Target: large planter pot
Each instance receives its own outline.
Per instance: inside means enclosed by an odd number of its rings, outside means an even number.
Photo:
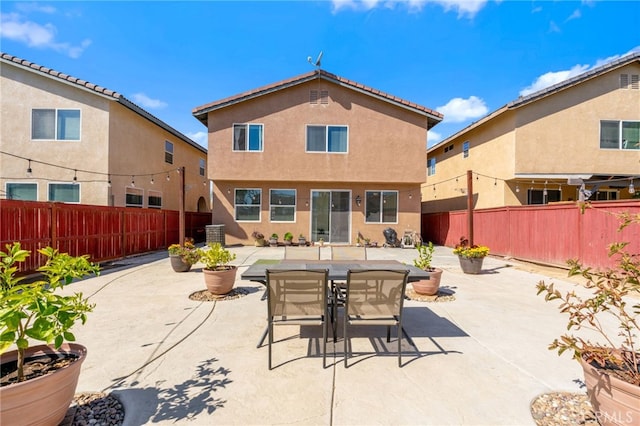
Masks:
[[[265,242],[264,238],[258,238],[260,239],[255,239],[254,244],[257,247],[261,247],[265,246]]]
[[[439,289],[442,274],[443,270],[435,267],[432,271],[429,271],[429,280],[422,280],[411,283],[414,291],[419,294],[432,296],[437,294]]]
[[[481,273],[484,257],[475,258],[471,258],[460,256],[458,256],[460,265],[463,272],[467,274],[477,274]]]
[[[25,358],[31,358],[37,356],[56,356],[56,354],[71,354],[77,357],[74,362],[49,374],[6,386],[0,388],[0,425],[26,425],[57,426],[63,420],[74,396],[82,364],[86,357],[86,348],[78,344],[63,344],[58,350],[46,345],[40,345],[29,348],[25,351]],[[11,351],[2,355],[2,364],[17,361],[17,351]]]
[[[170,255],[171,266],[175,272],[187,272],[191,269],[192,265],[188,262],[184,262],[181,256],[179,255]]]
[[[227,269],[221,270],[213,270],[203,269],[205,284],[209,292],[216,295],[223,295],[229,293],[233,288],[237,270],[237,266],[231,266]]]
[[[581,359],[580,361],[584,371],[585,382],[592,407],[599,423],[604,426],[615,425],[640,425],[640,387],[619,379],[616,376],[607,374],[606,370],[599,369]]]

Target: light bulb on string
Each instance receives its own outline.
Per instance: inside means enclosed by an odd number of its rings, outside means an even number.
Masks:
[[[77,184],[77,170],[74,170],[74,174],[73,181],[74,184]]]
[[[109,174],[108,176],[108,187],[111,187],[112,185],[111,178]]]
[[[515,192],[516,191],[518,194],[520,191],[520,189],[518,184],[516,184]]]
[[[132,175],[131,186],[134,187],[135,187],[135,184],[134,175]]]
[[[154,178],[154,176],[152,175],[150,183],[151,184],[153,185],[155,183]]]
[[[635,188],[633,182],[633,178],[630,182],[628,189],[629,194],[634,194],[635,192]]]
[[[171,175],[167,174],[166,179],[168,181],[170,181],[170,176]]]
[[[26,176],[30,178],[31,176],[32,178],[32,174],[31,161],[32,160],[28,159],[28,167],[26,172]]]

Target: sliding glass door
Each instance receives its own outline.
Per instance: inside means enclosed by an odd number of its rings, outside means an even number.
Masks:
[[[313,241],[318,241],[322,238],[324,242],[331,243],[349,243],[350,231],[350,191],[311,191],[312,202],[311,207],[311,237]]]

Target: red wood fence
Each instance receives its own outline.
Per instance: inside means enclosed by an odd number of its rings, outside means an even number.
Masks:
[[[89,254],[93,262],[105,261],[166,248],[170,244],[179,242],[179,211],[100,206],[28,201],[0,200],[0,250],[5,251],[5,245],[19,240],[23,248],[32,252],[20,272],[33,271],[43,264],[43,260],[37,252],[39,248],[50,246],[75,256]],[[185,235],[199,242],[205,240],[205,226],[211,223],[211,213],[185,212]]]
[[[640,225],[631,225],[619,232],[618,228],[620,224],[614,213],[627,212],[633,214],[640,214],[640,199],[608,202],[595,202],[583,211],[573,203],[567,203],[538,206],[520,206],[475,210],[473,214],[474,244],[489,246],[492,254],[564,267],[568,259],[579,259],[583,264],[593,267],[602,267],[613,266],[613,262],[607,255],[607,245],[613,242],[629,242],[628,248],[631,253],[640,253]],[[435,244],[453,247],[459,240],[461,236],[469,236],[467,228],[467,211],[422,214],[422,236],[424,241],[431,241]]]

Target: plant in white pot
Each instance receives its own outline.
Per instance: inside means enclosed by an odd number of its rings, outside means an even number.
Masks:
[[[73,257],[49,247],[37,251],[47,258],[45,265],[38,269],[44,278],[30,283],[23,283],[21,278],[16,276],[19,263],[25,261],[31,252],[21,249],[20,242],[6,245],[7,252],[0,251],[0,352],[2,356],[2,386],[0,390],[0,424],[24,424],[57,425],[62,421],[73,398],[82,363],[86,356],[86,347],[72,343],[76,338],[71,331],[76,322],[86,323],[86,314],[95,307],[80,293],[61,295],[57,292],[75,279],[91,274],[99,275],[99,267],[88,260],[88,256]],[[44,345],[31,346],[29,339],[48,343]],[[45,373],[32,368],[38,364],[45,365]]]
[[[600,270],[593,270],[580,264],[577,260],[569,260],[569,276],[583,276],[586,280],[585,287],[591,290],[590,297],[580,297],[573,290],[563,295],[551,284],[540,282],[537,286],[538,294],[544,294],[546,301],[557,300],[561,301],[559,308],[561,313],[569,315],[567,330],[587,330],[591,335],[600,336],[600,341],[595,342],[577,335],[566,333],[550,344],[549,349],[555,349],[561,354],[567,351],[572,352],[575,359],[579,361],[584,371],[587,390],[592,406],[601,425],[640,425],[640,306],[640,255],[626,251],[627,243],[614,243],[609,245],[609,256],[616,258],[616,267]],[[621,214],[621,229],[631,224],[640,226],[640,215]],[[605,327],[604,316],[611,316],[617,326],[613,329]]]
[[[411,283],[414,291],[419,294],[430,295],[436,295],[438,292],[441,280],[443,270],[439,268],[436,268],[431,265],[435,248],[432,242],[430,240],[427,244],[417,244],[416,248],[418,252],[418,257],[414,261],[414,266],[429,272],[429,280],[422,280]]]
[[[203,269],[205,284],[209,292],[216,295],[223,295],[229,293],[233,288],[237,270],[237,266],[230,265],[231,261],[235,260],[236,255],[223,247],[220,243],[209,243],[207,249],[200,250],[200,260],[205,266]]]

